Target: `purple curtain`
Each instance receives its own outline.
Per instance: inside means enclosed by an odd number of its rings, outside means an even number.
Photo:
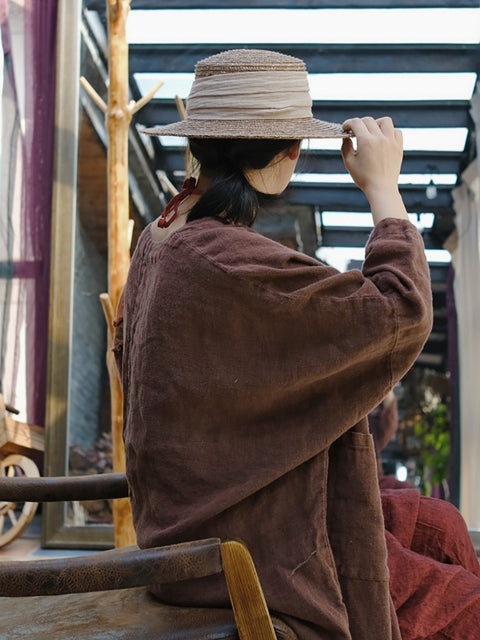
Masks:
[[[45,420],[47,346],[48,328],[51,210],[55,100],[57,0],[25,0],[13,3],[6,0],[0,0],[0,11],[4,60],[4,82],[2,100],[2,180],[1,187],[3,211],[0,218],[1,230],[0,263],[3,267],[0,274],[5,292],[1,300],[1,362],[2,388],[7,402],[15,403],[19,394],[16,389],[26,382],[26,418],[28,422],[43,425]]]

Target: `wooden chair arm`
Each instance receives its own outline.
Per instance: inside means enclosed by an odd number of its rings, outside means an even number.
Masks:
[[[221,550],[223,567],[236,624],[238,629],[240,640],[276,640],[276,635],[264,596],[252,558],[246,546],[241,541],[232,540],[221,543]]]
[[[124,473],[108,473],[82,476],[36,477],[0,477],[0,500],[14,502],[47,502],[79,500],[114,499],[128,497],[128,484]]]
[[[18,597],[44,595],[54,595],[123,589],[165,582],[171,582],[204,577],[222,572],[222,560],[220,548],[220,540],[214,538],[143,550],[132,547],[97,553],[87,556],[28,561],[8,561],[0,563],[0,597]]]

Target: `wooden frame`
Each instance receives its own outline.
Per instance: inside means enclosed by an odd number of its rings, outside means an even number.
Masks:
[[[75,224],[77,209],[77,178],[78,136],[80,101],[80,57],[82,0],[59,0],[57,51],[57,81],[55,131],[55,151],[52,208],[52,236],[48,371],[47,376],[46,445],[44,473],[47,477],[67,474],[69,373],[71,362],[71,339],[73,308],[73,274],[75,239]],[[107,548],[113,546],[113,526],[106,525],[66,526],[66,505],[53,503],[44,505],[42,535],[42,546],[57,548]]]

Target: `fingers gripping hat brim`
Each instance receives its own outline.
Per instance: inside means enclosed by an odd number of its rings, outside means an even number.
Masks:
[[[166,125],[143,129],[143,133],[153,136],[174,136],[190,138],[245,138],[268,139],[335,138],[347,137],[351,134],[343,130],[341,125],[312,118],[311,102],[305,65],[302,60],[272,51],[248,49],[240,49],[223,52],[200,61],[195,68],[195,79],[187,103],[187,116],[185,120]]]

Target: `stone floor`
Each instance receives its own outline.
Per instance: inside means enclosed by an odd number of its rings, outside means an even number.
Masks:
[[[45,549],[41,547],[41,514],[36,514],[32,521],[21,537],[16,539],[6,546],[0,549],[0,561],[23,560],[76,556],[87,555],[97,551],[85,550],[61,549]]]

